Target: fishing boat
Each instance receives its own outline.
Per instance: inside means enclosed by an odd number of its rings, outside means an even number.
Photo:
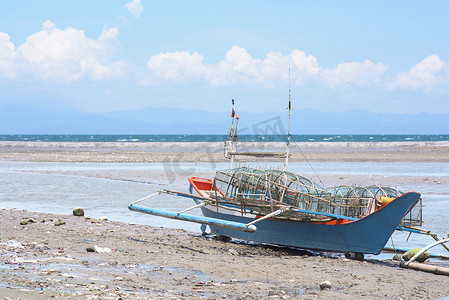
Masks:
[[[288,160],[290,156],[290,122],[291,102],[289,98],[289,127],[285,152],[242,152],[237,149],[238,138],[237,131],[239,115],[235,115],[234,99],[232,105],[232,124],[228,139],[225,143],[225,157],[230,160],[230,169],[217,171],[214,178],[188,177],[189,193],[164,189],[131,204],[127,207],[131,210],[169,218],[201,223],[202,231],[206,232],[206,224],[210,229],[210,233],[231,238],[270,244],[361,255],[366,254],[379,254],[395,230],[404,230],[420,233],[416,226],[422,225],[422,204],[421,195],[416,192],[403,193],[394,188],[379,186],[342,186],[326,188],[305,177],[288,171]],[[196,205],[179,212],[174,212],[143,206],[140,202],[162,193],[193,199]],[[270,168],[262,169],[245,166],[235,166],[235,158],[246,156],[261,158],[284,159],[283,169]],[[201,208],[202,216],[186,213],[194,208]]]
[[[205,217],[240,223],[248,226],[257,224],[257,228],[254,232],[210,225],[211,231],[220,235],[239,239],[272,244],[344,253],[366,253],[379,254],[401,221],[404,215],[413,208],[420,198],[420,193],[410,192],[401,195],[380,209],[359,219],[330,213],[301,209],[279,203],[273,204],[273,212],[265,213],[258,211],[258,205],[248,200],[250,196],[254,200],[253,196],[258,198],[263,196],[259,194],[254,194],[243,199],[244,195],[234,197],[235,201],[230,200],[223,202],[218,201],[213,205],[200,207]],[[189,178],[191,193],[206,198],[212,193],[219,192],[214,186],[214,181],[202,178]],[[262,209],[270,211],[268,202]],[[201,200],[196,198],[196,202],[200,204]]]

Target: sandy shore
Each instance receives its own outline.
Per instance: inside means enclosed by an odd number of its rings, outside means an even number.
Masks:
[[[186,231],[87,219],[83,217],[56,215],[17,210],[0,210],[0,295],[14,299],[46,299],[50,298],[73,299],[192,299],[202,298],[219,299],[287,299],[291,298],[312,299],[383,299],[437,299],[449,296],[449,277],[402,269],[393,261],[368,260],[363,262],[348,260],[339,255],[307,252],[289,249],[224,242],[194,234]],[[223,143],[74,143],[0,142],[0,160],[71,162],[222,162]],[[303,161],[305,155],[309,161],[334,161],[375,162],[390,161],[449,162],[449,142],[402,142],[398,143],[305,143],[292,147],[292,161]],[[435,178],[398,176],[358,176],[331,174],[323,174],[320,178],[330,185],[352,182],[413,186],[430,190],[433,185],[449,185],[449,175]],[[167,185],[165,173],[148,171],[136,173],[129,170],[105,170],[97,172],[73,170],[57,171],[51,173],[146,182],[161,180],[156,184]],[[282,151],[282,142],[247,146],[255,150],[265,149]],[[174,184],[184,184],[189,173],[177,172]],[[110,253],[87,252],[96,245],[113,249]],[[321,290],[318,283],[328,280],[333,284],[330,289]],[[5,245],[11,239],[21,243],[24,248],[15,248]],[[19,223],[30,219],[34,220],[23,226]],[[59,219],[65,223],[56,227]]]
[[[49,214],[15,210],[0,210],[0,254],[0,293],[3,297],[27,299],[161,299],[287,299],[291,298],[312,299],[437,299],[449,295],[449,277],[398,268],[397,262],[371,260],[361,261],[349,260],[337,255],[315,254],[290,249],[232,243],[199,236],[182,230],[167,229],[90,219],[82,217]],[[113,250],[109,253],[87,252],[96,246]],[[20,242],[23,248],[8,247],[5,243],[11,239]],[[331,281],[331,289],[320,290],[319,284],[326,280]],[[28,225],[20,225],[20,221],[28,221]],[[65,224],[57,226],[62,220]]]
[[[174,143],[170,142],[164,143],[134,143],[114,142],[98,143],[42,142],[0,142],[0,160],[76,162],[80,161],[101,162],[158,162],[173,161],[196,162],[217,162],[226,161],[223,156],[223,143],[214,142]],[[353,161],[357,162],[372,161],[412,161],[449,162],[449,142],[381,142],[377,143],[359,142],[350,143],[346,142],[325,143],[318,142],[314,143],[293,143],[291,147],[291,161]],[[285,151],[285,143],[276,143],[249,143],[240,145],[238,150],[245,151],[276,151],[281,152]]]
[[[197,171],[194,167],[190,173],[177,168],[177,163],[190,162],[194,163],[203,162],[211,163],[228,162],[223,156],[223,143],[214,142],[204,143],[200,142],[186,143],[180,142],[176,143],[168,142],[141,143],[111,142],[102,143],[44,142],[0,142],[0,160],[19,161],[51,162],[160,162],[166,165],[165,171],[143,171],[115,170],[87,171],[71,170],[59,171],[55,169],[50,172],[59,174],[105,178],[159,184],[159,185],[174,184],[184,185],[187,177],[194,176],[212,177],[214,172]],[[449,162],[449,141],[447,142],[387,142],[373,143],[363,142],[351,143],[343,142],[321,143],[292,143],[290,161],[297,162],[416,162],[443,163]],[[401,187],[405,190],[425,191],[432,194],[432,186],[449,185],[449,174],[445,176],[429,177],[378,175],[321,174],[318,178],[309,167],[300,174],[317,182],[322,182],[324,186],[332,186],[346,184],[368,185],[375,184],[388,186]],[[238,146],[241,151],[285,151],[284,143],[251,143]]]

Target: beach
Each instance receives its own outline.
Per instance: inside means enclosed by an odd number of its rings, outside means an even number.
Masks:
[[[449,296],[449,277],[399,268],[397,262],[390,259],[349,260],[335,253],[310,252],[296,249],[222,241],[202,236],[197,232],[147,225],[110,221],[106,219],[78,217],[66,214],[54,214],[17,209],[0,209],[0,252],[2,257],[0,294],[11,299],[68,299],[199,299],[352,299],[356,298],[375,299],[443,299]],[[212,167],[228,162],[223,157],[223,143],[132,143],[0,142],[0,161],[70,163],[161,163],[166,168],[136,172],[129,168],[95,171],[66,167],[32,171],[41,173],[67,176],[101,178],[108,180],[150,183],[166,188],[185,186],[195,163],[212,166],[194,171],[194,176],[213,176]],[[294,143],[291,148],[291,161],[318,164],[326,162],[349,162],[355,164],[378,163],[426,163],[432,167],[449,162],[449,142],[408,142],[358,143]],[[335,172],[320,175],[320,179],[331,185],[347,183],[368,184],[372,182],[394,186],[416,187],[417,191],[432,191],[436,186],[441,191],[449,191],[449,175],[443,171],[434,176],[409,176],[400,174],[354,175]],[[249,150],[284,151],[284,143],[255,143],[244,146]],[[319,284],[326,280],[331,282],[331,288],[321,289]],[[19,242],[22,246],[14,247],[6,245],[11,240]],[[183,163],[189,163],[190,169],[175,167]],[[307,175],[316,176],[315,172],[308,171]],[[98,252],[89,252],[97,246]]]
[[[227,161],[223,156],[223,143],[219,142],[105,142],[42,142],[4,141],[0,144],[0,160],[32,161],[77,162],[164,162],[168,161],[201,162],[220,162]],[[449,162],[449,141],[425,142],[405,142],[310,142],[292,143],[290,147],[291,161],[352,161],[356,162],[373,161],[418,161]],[[239,151],[260,151],[285,152],[285,143],[279,142],[258,143],[254,142],[239,145]]]

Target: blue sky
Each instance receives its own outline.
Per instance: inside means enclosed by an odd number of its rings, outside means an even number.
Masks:
[[[230,98],[235,98],[239,109],[258,112],[284,112],[288,98],[289,70],[294,109],[311,108],[326,111],[345,111],[356,109],[378,112],[422,113],[449,113],[449,2],[442,1],[173,1],[126,0],[122,1],[29,1],[2,1],[0,12],[0,108],[12,105],[30,105],[49,108],[70,107],[89,112],[102,112],[150,107],[170,107],[224,111],[229,109]]]

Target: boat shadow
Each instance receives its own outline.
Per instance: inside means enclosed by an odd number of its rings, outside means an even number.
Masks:
[[[321,257],[334,260],[341,259],[346,259],[344,253],[330,252],[308,249],[299,248],[290,246],[285,246],[255,242],[225,237],[213,234],[200,235],[191,235],[200,238],[217,241],[223,243],[223,247],[221,247],[221,252],[229,252],[234,255],[251,257],[254,256],[291,257]],[[359,261],[363,261],[369,264],[377,265],[387,267],[398,268],[398,261],[380,258],[378,259],[371,256],[369,258],[359,259],[353,259],[349,258],[349,260]]]
[[[285,246],[249,241],[226,237],[214,234],[209,234],[205,235],[193,235],[193,236],[221,242],[229,246],[222,249],[230,252],[235,255],[246,256],[273,256],[277,257],[284,256],[309,256],[314,257],[319,256],[333,259],[337,259],[345,255],[342,253],[326,252],[289,246]]]

